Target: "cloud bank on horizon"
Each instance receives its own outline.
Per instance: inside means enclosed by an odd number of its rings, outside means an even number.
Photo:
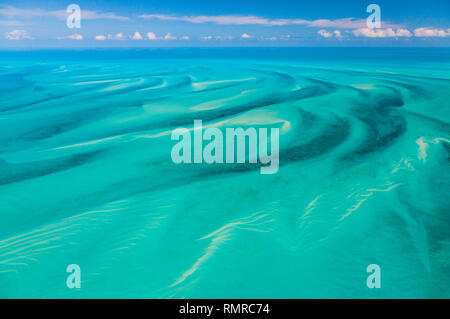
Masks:
[[[367,19],[372,13],[366,10],[369,1],[351,1],[342,7],[334,1],[325,0],[319,1],[324,7],[331,6],[333,10],[322,10],[303,4],[303,10],[286,10],[285,15],[271,13],[271,6],[267,4],[265,12],[249,13],[251,6],[239,5],[227,10],[219,8],[220,4],[214,4],[210,14],[206,14],[204,9],[198,9],[198,14],[191,13],[183,14],[178,1],[166,1],[157,7],[140,3],[139,9],[131,9],[134,5],[125,6],[114,0],[109,1],[104,9],[100,0],[95,7],[83,0],[79,5],[81,21],[79,28],[69,28],[66,21],[71,14],[65,5],[50,1],[43,2],[33,1],[33,5],[20,0],[10,4],[0,5],[0,43],[5,47],[27,47],[32,40],[34,47],[111,46],[233,46],[266,45],[312,46],[317,45],[354,45],[446,46],[450,46],[450,24],[448,15],[442,16],[442,9],[450,9],[450,2],[446,0],[429,0],[424,8],[399,1],[394,5],[386,0],[378,1],[381,15],[381,26],[377,28],[368,27]],[[242,8],[242,13],[235,12],[235,8]],[[286,4],[291,1],[279,0]],[[274,3],[273,8],[281,7]],[[253,1],[242,1],[247,4]]]

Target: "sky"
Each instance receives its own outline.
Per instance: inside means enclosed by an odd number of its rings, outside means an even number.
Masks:
[[[215,0],[126,0],[103,0],[99,1],[73,0],[66,1],[48,0],[0,0],[0,49],[65,48],[189,47],[268,46],[450,46],[450,0],[344,0],[278,0],[274,1],[238,0],[219,1]],[[381,25],[376,26],[366,20],[378,10],[367,12],[369,4],[378,4]],[[70,4],[76,4],[81,10],[80,28],[77,28],[76,21],[70,17],[74,11],[66,12]]]

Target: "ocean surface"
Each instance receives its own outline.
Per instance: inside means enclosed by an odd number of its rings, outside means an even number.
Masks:
[[[48,51],[0,51],[0,298],[450,298],[450,49],[414,48],[256,48],[196,49]],[[222,129],[229,127],[263,127],[280,129],[280,169],[275,175],[261,175],[258,166],[217,164],[174,164],[171,159],[171,131],[179,127],[192,128],[194,119]],[[368,289],[366,268],[373,263],[381,267],[381,288]],[[73,263],[81,268],[81,288],[68,289],[66,268]]]

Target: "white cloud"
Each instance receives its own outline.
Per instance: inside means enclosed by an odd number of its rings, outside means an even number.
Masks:
[[[82,16],[82,19],[89,20],[98,20],[102,19],[109,20],[113,20],[126,21],[130,20],[128,17],[116,15],[115,13],[105,13],[94,11],[86,10],[82,10],[81,12]],[[67,12],[63,11],[63,14],[61,13],[54,12],[53,14],[58,16],[62,15],[64,19],[67,19]]]
[[[213,16],[175,16],[160,14],[147,14],[145,15],[141,15],[140,18],[147,19],[153,19],[173,21],[182,21],[194,23],[206,23],[229,24],[233,24],[237,25],[246,24],[252,24],[275,25],[282,25],[286,23],[279,20],[271,20],[264,18],[253,16],[235,16],[231,15]]]
[[[409,30],[405,29],[398,29],[396,33],[397,36],[400,37],[412,37],[412,33]]]
[[[338,38],[342,38],[342,32],[339,30],[329,31],[322,29],[317,32],[320,35],[325,38],[331,38],[333,37]]]
[[[323,37],[325,38],[329,38],[332,37],[332,33],[331,33],[327,31],[322,29],[323,30],[319,30],[317,33]]]
[[[221,41],[226,40],[231,40],[234,38],[231,36],[216,36],[215,39],[218,40],[223,40]]]
[[[68,13],[64,10],[52,11],[48,11],[37,8],[35,9],[22,9],[10,6],[0,8],[0,15],[11,17],[31,18],[38,17],[47,17],[45,16],[55,17],[63,20],[67,19]],[[129,20],[128,17],[116,15],[115,13],[107,13],[95,11],[87,10],[82,10],[82,19],[90,20],[103,19],[107,19],[125,21]]]
[[[26,25],[21,22],[17,21],[0,21],[0,25],[3,26],[11,26],[13,27],[18,26],[22,26]]]
[[[175,40],[176,38],[171,35],[171,33],[167,33],[164,38],[166,40]]]
[[[282,35],[280,38],[280,40],[287,41],[292,40],[292,36],[289,34],[285,35]]]
[[[34,40],[34,38],[28,35],[28,31],[24,30],[14,30],[6,34],[6,39],[11,40],[22,40],[26,39],[30,40]]]
[[[147,35],[148,40],[157,40],[157,38],[155,34],[156,33],[150,32],[148,32]]]
[[[121,32],[119,33],[117,33],[114,37],[114,39],[120,40],[124,40],[126,38],[124,34]]]
[[[428,28],[422,27],[414,30],[414,35],[417,37],[445,37],[450,36],[450,29],[446,30],[449,32],[446,32],[445,30],[433,28]]]
[[[184,36],[180,39],[184,40],[188,40],[191,38],[188,36]]]
[[[400,37],[410,37],[412,36],[411,32],[405,29],[401,29],[395,30],[391,28],[383,29],[360,28],[352,31],[353,34],[358,37],[362,36],[366,37],[375,38]]]
[[[181,21],[193,23],[210,23],[236,25],[259,25],[274,26],[297,25],[303,25],[312,27],[329,28],[351,29],[362,28],[366,26],[366,19],[346,18],[333,20],[325,19],[310,20],[300,19],[269,19],[264,17],[252,16],[225,15],[215,16],[179,16],[160,14],[145,14],[138,17],[145,19],[154,19],[170,21]],[[385,22],[384,26],[393,28],[399,26]]]
[[[135,40],[143,40],[143,38],[141,34],[140,33],[136,31],[133,36],[132,39]]]
[[[252,36],[246,33],[243,33],[241,36],[242,39],[251,39],[252,37]]]
[[[40,17],[47,15],[49,15],[49,12],[39,9],[22,9],[16,8],[12,6],[6,6],[8,7],[4,7],[0,8],[0,15],[2,15],[12,17],[21,17],[25,18]],[[66,16],[67,18],[67,13]]]
[[[94,38],[97,40],[101,40],[99,41],[108,40],[126,40],[127,38],[128,37],[121,32],[114,35],[110,34],[109,34],[105,36],[103,35],[99,35]]]
[[[164,36],[165,41],[166,40],[176,40],[176,37],[173,37],[170,32],[168,33]]]
[[[333,28],[350,29],[359,28],[363,27],[367,25],[366,23],[367,23],[365,19],[345,18],[341,19],[332,20],[326,19],[320,19],[312,21],[309,21],[307,24],[308,26],[326,28]]]
[[[372,37],[373,38],[378,37],[382,38],[387,36],[389,32],[390,33],[393,33],[394,36],[396,34],[391,30],[387,32],[385,30],[381,29],[362,28],[360,29],[354,30],[353,33],[356,36]]]
[[[74,34],[72,35],[60,37],[57,37],[58,40],[62,40],[66,39],[73,40],[82,40],[83,38],[83,36],[79,34]]]
[[[215,36],[210,35],[206,36],[203,36],[199,39],[203,40],[207,40],[206,41],[210,40],[223,41],[232,40],[234,39],[233,36],[229,36],[221,35]],[[248,36],[247,34],[246,36]]]
[[[83,36],[79,34],[76,34],[69,36],[69,39],[80,40],[84,39],[83,38]]]

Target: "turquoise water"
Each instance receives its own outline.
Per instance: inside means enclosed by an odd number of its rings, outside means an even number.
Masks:
[[[0,297],[7,298],[430,298],[450,298],[450,122],[450,49],[310,49],[183,49],[143,51],[54,51],[0,52]],[[171,159],[171,131],[179,127],[191,128],[195,119],[217,127],[263,127],[280,129],[280,168],[277,174],[261,175],[258,167],[247,165],[175,165]],[[66,266],[77,263],[81,269],[81,289],[68,289]],[[366,267],[372,263],[381,267],[381,289],[368,289]]]

